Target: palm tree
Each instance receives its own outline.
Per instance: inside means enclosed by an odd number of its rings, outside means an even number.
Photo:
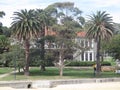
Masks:
[[[3,11],[0,11],[0,17],[2,18],[5,14]]]
[[[90,25],[88,30],[86,36],[91,39],[94,38],[94,39],[96,43],[96,47],[97,49],[96,54],[96,58],[97,70],[96,75],[100,75],[100,50],[101,40],[106,40],[107,41],[112,37],[113,33],[113,28],[114,30],[112,23],[113,25],[112,18],[112,17],[108,16],[110,15],[105,12],[106,11],[101,12],[103,11],[98,11],[97,13],[90,16],[90,24],[92,25]]]
[[[23,41],[24,46],[25,50],[26,59],[25,62],[25,66],[24,73],[25,75],[29,75],[29,55],[30,43],[30,39],[33,37],[37,37],[39,36],[40,28],[40,24],[38,20],[36,19],[35,12],[34,10],[29,10],[28,12],[25,8],[25,10],[21,10],[20,12],[14,12],[15,17],[13,17],[13,20],[11,28],[13,32],[12,31],[13,36],[15,36],[19,41]]]
[[[2,11],[0,11],[0,17],[1,19],[4,15],[5,17],[5,13]],[[0,34],[2,34],[3,33],[2,28],[2,23],[0,21]]]

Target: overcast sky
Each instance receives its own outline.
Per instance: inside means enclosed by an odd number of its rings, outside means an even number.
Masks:
[[[69,1],[70,2],[74,2],[75,6],[79,8],[79,9],[83,11],[83,16],[85,16],[86,18],[86,16],[91,14],[94,13],[99,10],[103,11],[107,11],[107,13],[108,13],[113,17],[113,21],[117,23],[120,23],[120,0],[0,0],[0,11],[3,11],[7,14],[3,17],[5,18],[0,19],[0,22],[1,20],[4,26],[8,26],[9,27],[12,21],[11,17],[13,16],[13,12],[18,11],[20,11],[22,9],[34,9],[39,8],[41,9],[47,7],[47,6],[56,2],[65,2]]]

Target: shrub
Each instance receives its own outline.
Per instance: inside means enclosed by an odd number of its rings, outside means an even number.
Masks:
[[[65,64],[66,62],[66,66],[92,66],[96,63],[93,61],[66,61]],[[111,63],[106,61],[104,61],[100,63],[102,64],[100,65],[105,66],[111,66]]]
[[[111,63],[107,61],[103,61],[102,63],[101,61],[101,66],[111,66]]]

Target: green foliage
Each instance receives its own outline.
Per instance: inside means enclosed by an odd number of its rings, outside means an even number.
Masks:
[[[88,62],[76,61],[72,61],[70,62],[66,62],[68,63],[67,66],[91,66],[96,62]]]
[[[43,61],[41,57],[40,56],[41,51],[38,49],[31,49],[30,52],[31,52],[30,55],[30,66],[38,66],[42,65],[42,61]],[[54,61],[54,57],[53,57],[52,53],[46,52],[45,56],[44,61],[45,66],[54,66],[53,61]]]
[[[5,53],[1,54],[0,53],[0,58],[1,58],[0,62],[2,63],[2,66],[9,67],[10,61],[11,63],[12,59],[10,52]]]
[[[11,36],[11,32],[10,28],[9,28],[5,26],[2,27],[3,35],[7,36],[5,37],[10,37]]]
[[[55,55],[54,57],[53,53],[47,52],[45,56],[45,65],[48,66],[54,66],[53,62],[55,61]]]
[[[37,32],[40,32],[40,26],[41,28],[40,23],[38,20],[35,15],[35,10],[28,10],[24,9],[26,10],[22,10],[19,12],[14,12],[14,15],[12,24],[11,28],[12,32],[12,35],[18,39],[18,40],[22,40],[31,39],[33,37],[38,37],[39,33]]]
[[[90,16],[90,20],[89,21],[91,25],[90,25],[87,33],[87,37],[93,39],[94,38],[97,43],[98,41],[99,40],[104,40],[108,41],[111,37],[113,34],[113,30],[114,30],[113,26],[112,17],[108,15],[110,14],[105,13],[107,12],[105,11],[97,11],[96,14],[94,14]]]
[[[2,54],[0,56],[1,60],[0,61],[3,65],[3,66],[7,67],[5,66],[10,67],[15,67],[13,66],[20,67],[24,67],[25,56],[24,51],[25,50],[20,49],[19,46],[12,46],[10,49],[10,51]]]
[[[69,61],[65,62],[66,64],[66,66],[92,66],[96,63],[92,61]],[[101,62],[101,65],[104,66],[110,66],[111,64],[111,63],[107,61],[105,61]]]
[[[115,27],[114,34],[120,34],[120,24],[118,23],[114,23],[114,29]]]
[[[0,12],[0,17],[3,18],[1,17],[5,16],[5,12],[1,11]]]
[[[102,64],[100,65],[105,66],[111,66],[111,62],[107,61],[104,61],[100,63]]]
[[[9,42],[7,37],[4,35],[0,35],[0,48],[3,48],[9,46]]]
[[[116,35],[114,35],[114,36],[110,42],[105,44],[106,48],[105,46],[106,51],[112,55],[115,59],[120,59],[120,34]]]

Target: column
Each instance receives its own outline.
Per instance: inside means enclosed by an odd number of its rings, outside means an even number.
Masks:
[[[86,60],[85,56],[86,58],[86,52],[84,52],[84,60],[82,61],[86,61],[85,58]]]
[[[90,52],[88,50],[88,61],[90,61]]]

